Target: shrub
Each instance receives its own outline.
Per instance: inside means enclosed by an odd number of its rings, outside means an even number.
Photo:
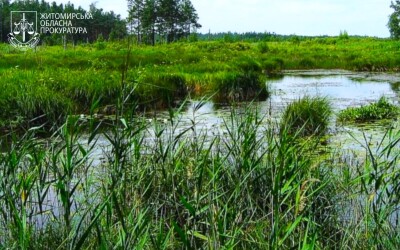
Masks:
[[[137,78],[137,85],[136,98],[139,100],[140,104],[148,104],[155,103],[157,107],[166,107],[173,101],[177,99],[183,98],[187,93],[187,91],[185,83],[185,79],[182,75],[174,73],[165,73],[149,72],[144,74]]]
[[[237,62],[236,65],[237,68],[243,72],[249,72],[256,71],[261,72],[262,68],[260,64],[255,60],[253,58],[247,57],[240,57]]]
[[[299,64],[300,68],[304,68],[307,69],[315,67],[315,63],[313,59],[309,58],[304,58],[300,60]]]
[[[210,82],[211,80],[210,88],[211,92],[216,92],[218,93],[216,97],[219,102],[224,101],[230,101],[234,100],[237,101],[250,100],[256,97],[261,100],[265,99],[269,94],[266,88],[265,79],[258,74],[254,72],[248,72],[244,73],[240,72],[218,72],[218,73],[211,75]]]
[[[260,44],[259,42],[257,46],[259,51],[259,52],[263,54],[269,52],[269,47],[267,43],[265,42],[260,42]]]
[[[278,58],[269,58],[265,60],[264,60],[261,65],[262,68],[264,73],[266,73],[268,76],[278,74],[283,70],[284,66],[284,62],[282,59]]]
[[[289,134],[294,135],[306,136],[315,135],[322,135],[327,132],[330,117],[332,113],[332,108],[330,103],[327,98],[321,97],[312,97],[306,96],[302,98],[289,104],[284,113],[281,122],[281,131],[285,131]]]

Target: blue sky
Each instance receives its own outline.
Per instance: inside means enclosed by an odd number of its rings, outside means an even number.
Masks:
[[[390,8],[390,0],[191,0],[197,11],[200,17],[199,22],[204,27],[199,31],[205,33],[211,30],[212,33],[225,31],[240,32],[252,31],[261,32],[267,31],[282,34],[313,35],[338,35],[341,30],[346,30],[351,35],[365,35],[383,37],[388,37],[389,33],[386,26],[388,17],[392,11]],[[125,18],[127,14],[126,0],[97,0],[97,7],[107,10],[112,10]],[[95,1],[73,0],[69,1],[86,9],[87,9],[90,3]],[[55,0],[59,3],[65,3],[68,1],[62,0]]]

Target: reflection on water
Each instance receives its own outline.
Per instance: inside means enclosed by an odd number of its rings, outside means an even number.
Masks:
[[[291,71],[281,78],[268,80],[266,84],[272,93],[268,100],[254,103],[259,110],[259,114],[263,116],[266,125],[279,119],[284,109],[289,103],[306,95],[313,96],[326,96],[331,102],[335,112],[346,108],[364,105],[377,100],[383,95],[397,104],[399,99],[399,90],[400,74],[377,74],[357,73],[346,71]],[[191,127],[195,128],[196,133],[203,133],[210,137],[225,133],[225,127],[224,120],[228,120],[232,107],[216,104],[211,101],[203,102],[192,100],[184,107],[184,111],[180,113],[174,128],[169,128],[169,115],[168,111],[148,115],[148,121],[164,124],[167,130],[173,130],[177,134]],[[332,136],[330,140],[331,146],[336,148],[361,150],[361,146],[352,137],[358,138],[360,142],[364,142],[362,133],[365,133],[367,138],[371,138],[371,145],[376,144],[383,136],[390,124],[380,122],[364,125],[355,125],[337,126],[334,117],[331,122],[330,129]],[[100,139],[101,149],[96,150],[97,160],[107,151],[107,141]],[[239,113],[245,108],[246,103],[234,104]],[[154,128],[150,128],[148,135],[149,142],[153,139],[155,134]]]
[[[336,113],[339,111],[348,107],[355,107],[368,104],[378,100],[383,96],[398,104],[400,90],[399,92],[400,74],[379,74],[357,73],[345,71],[293,71],[281,78],[268,80],[266,84],[272,93],[271,98],[265,101],[256,103],[260,110],[260,114],[263,114],[267,120],[278,119],[287,105],[293,101],[306,95],[327,97],[330,101]],[[377,122],[370,124],[356,125],[336,126],[334,118],[330,127],[333,135],[330,141],[332,145],[344,149],[350,149],[361,150],[360,143],[355,142],[355,137],[359,142],[364,143],[363,132],[369,140],[371,146],[379,142],[389,127],[393,125],[387,122]],[[215,108],[211,102],[206,103],[201,109],[194,112],[193,106],[198,105],[194,101],[182,116],[184,119],[188,117],[193,117],[195,112],[201,121],[198,125],[208,130],[212,128],[221,126],[224,117],[228,117],[230,111],[228,107],[221,107]]]
[[[398,103],[399,97],[399,81],[400,75],[388,74],[378,74],[356,73],[345,71],[303,71],[301,72],[292,72],[280,79],[267,81],[267,84],[272,92],[270,103],[260,104],[263,106],[273,110],[272,116],[279,119],[280,114],[289,103],[306,95],[327,97],[330,101],[335,112],[336,113],[348,107],[356,107],[377,101],[383,95],[395,103]],[[330,146],[334,148],[353,150],[359,151],[363,149],[361,145],[367,143],[372,147],[376,147],[390,126],[394,125],[389,122],[376,122],[368,124],[337,126],[333,118],[330,128],[332,135],[330,142]],[[364,133],[367,140],[365,143]]]
[[[268,100],[254,103],[263,119],[266,126],[277,123],[284,109],[289,103],[306,95],[313,96],[326,96],[331,102],[335,112],[339,111],[348,107],[353,107],[367,104],[378,100],[381,96],[385,96],[394,102],[398,101],[398,91],[395,83],[398,79],[393,75],[388,76],[384,74],[374,75],[373,79],[368,75],[362,73],[358,74],[346,71],[303,71],[299,72],[290,72],[281,78],[268,80],[266,84],[273,94]],[[173,125],[170,123],[168,111],[147,114],[149,123],[159,123],[168,134],[173,133],[177,135],[186,130],[191,129],[184,135],[188,138],[205,134],[210,141],[216,135],[222,135],[227,132],[225,121],[229,121],[231,110],[230,106],[216,104],[211,101],[201,101],[191,100],[178,115]],[[335,149],[344,149],[360,151],[365,149],[360,145],[364,143],[364,132],[370,146],[377,145],[387,130],[392,124],[377,122],[371,124],[338,126],[334,117],[331,121],[330,130],[331,136],[328,146]],[[109,147],[108,142],[101,137],[98,142],[102,146],[93,152],[94,161],[100,163],[104,158],[104,153]],[[155,141],[156,130],[154,126],[149,126],[146,141],[150,144]],[[236,111],[240,113],[244,110],[247,103],[234,104]]]
[[[381,96],[385,96],[394,101],[398,102],[398,87],[389,81],[376,80],[360,80],[361,76],[346,72],[327,74],[317,74],[313,71],[306,75],[303,71],[297,75],[291,73],[279,79],[270,80],[266,83],[273,93],[269,100],[255,103],[264,119],[266,127],[272,121],[278,120],[283,109],[291,102],[305,95],[314,96],[326,96],[331,102],[336,112],[347,107],[363,105],[373,101],[377,101]],[[168,131],[178,134],[192,127],[194,129],[186,134],[190,137],[197,133],[205,134],[211,140],[214,135],[226,133],[226,126],[225,121],[229,121],[231,113],[231,106],[219,106],[211,101],[203,102],[193,100],[186,105],[173,125],[169,120],[169,112],[158,112],[152,116],[148,114],[147,119],[149,123],[159,124]],[[331,125],[331,132],[332,136],[329,142],[331,148],[360,151],[364,149],[360,145],[365,143],[363,133],[369,145],[376,148],[383,137],[388,127],[394,125],[386,122],[378,122],[367,125],[347,125],[343,127],[336,126],[334,118]],[[91,153],[93,166],[99,165],[106,160],[105,156],[111,149],[110,145],[105,138],[100,137],[97,143],[98,147]],[[146,141],[151,144],[155,138],[156,130],[153,125],[149,127]],[[55,198],[55,194],[52,189],[49,193],[49,205]],[[246,107],[246,103],[236,105],[239,113]],[[58,209],[54,204],[54,207],[45,207],[55,213],[59,213]]]
[[[292,101],[306,95],[313,96],[319,96],[328,97],[336,111],[352,106],[357,106],[364,105],[377,100],[382,96],[385,96],[392,100],[396,100],[397,92],[392,86],[390,82],[371,81],[367,80],[362,81],[354,79],[350,75],[316,76],[307,76],[309,77],[290,75],[283,78],[284,79],[268,81],[267,83],[270,87],[272,91],[272,102],[276,108],[283,107]]]
[[[399,98],[398,81],[400,81],[400,75],[390,74],[378,74],[356,73],[345,71],[291,71],[281,78],[268,80],[266,84],[272,93],[268,100],[254,103],[258,108],[266,123],[273,121],[279,120],[283,110],[289,103],[306,95],[311,96],[320,96],[327,97],[330,101],[336,113],[339,111],[348,107],[354,107],[368,104],[375,101],[384,96],[396,103],[398,103]],[[205,133],[209,136],[224,133],[224,122],[230,115],[231,107],[216,104],[211,101],[203,102],[193,100],[187,104],[183,112],[180,113],[178,127],[174,133],[179,133],[188,128],[194,125],[196,131]],[[330,140],[331,144],[337,147],[345,149],[361,149],[360,145],[355,141],[353,137],[358,138],[363,142],[363,133],[365,133],[367,138],[371,138],[371,145],[378,142],[383,136],[387,129],[392,124],[377,122],[372,124],[337,126],[335,120],[336,119],[332,119],[330,130],[333,136]],[[168,125],[168,112],[158,112],[152,116],[151,121],[157,120]],[[247,103],[236,104],[236,109],[243,110]],[[150,132],[148,137],[153,137],[155,132]]]

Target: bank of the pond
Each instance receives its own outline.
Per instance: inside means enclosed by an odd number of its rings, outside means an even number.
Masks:
[[[116,109],[106,107],[124,102],[128,108],[138,107],[142,109],[167,107],[188,96],[192,97],[207,94],[213,94],[218,102],[240,101],[256,98],[264,99],[268,94],[265,84],[266,77],[278,74],[283,70],[300,69],[344,69],[358,71],[398,71],[400,67],[399,44],[395,41],[382,39],[364,38],[337,39],[333,38],[318,39],[309,38],[295,43],[289,41],[248,43],[239,41],[235,43],[212,41],[206,42],[178,43],[154,46],[133,46],[130,50],[125,43],[105,43],[104,49],[89,44],[69,47],[65,50],[59,46],[48,47],[40,46],[34,51],[20,52],[6,45],[1,45],[0,68],[0,127],[24,125],[29,126],[60,121],[68,114],[90,113],[92,104],[97,102],[96,113],[109,113]],[[33,122],[28,122],[39,117]]]
[[[354,141],[364,141],[363,132],[371,141],[371,145],[375,145],[384,135],[388,128],[393,127],[397,129],[398,125],[392,120],[366,120],[362,123],[355,124],[351,122],[343,124],[339,122],[337,117],[343,110],[362,107],[378,102],[383,95],[389,103],[398,106],[400,90],[396,83],[400,75],[396,73],[361,73],[339,70],[313,70],[309,71],[287,71],[282,76],[266,80],[271,96],[267,100],[253,102],[252,105],[258,109],[264,125],[271,123],[279,123],[286,108],[292,103],[304,97],[323,97],[329,103],[333,110],[333,114],[327,126],[327,130],[329,141],[328,146],[334,150],[340,148],[356,150],[360,153],[364,150]],[[179,131],[183,131],[192,125],[194,119],[197,130],[205,130],[209,137],[219,134],[228,133],[220,129],[224,127],[224,120],[228,119],[232,108],[239,109],[243,114],[248,103],[244,102],[227,105],[221,105],[209,99],[203,103],[192,99],[180,112]],[[168,111],[148,112],[148,119],[152,118],[167,122],[169,115]]]

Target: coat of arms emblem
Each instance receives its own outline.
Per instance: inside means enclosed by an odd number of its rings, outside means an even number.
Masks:
[[[38,44],[39,40],[39,33],[37,33],[37,11],[11,11],[11,33],[8,34],[8,40],[10,44],[14,47],[18,49],[25,50],[33,48]]]

